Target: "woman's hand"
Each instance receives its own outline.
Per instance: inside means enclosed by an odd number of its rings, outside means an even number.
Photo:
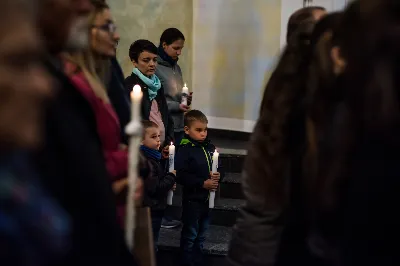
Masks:
[[[179,107],[182,112],[186,112],[189,111],[190,108],[186,105],[182,104],[180,104]]]
[[[192,102],[192,99],[193,95],[192,97],[193,92],[190,92],[189,96],[188,94],[187,96],[187,100],[188,106],[190,106]]]

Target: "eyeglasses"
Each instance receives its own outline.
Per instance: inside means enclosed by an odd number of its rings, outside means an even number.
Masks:
[[[111,34],[115,33],[117,29],[116,25],[113,23],[109,23],[102,25],[98,26],[96,25],[92,25],[92,28],[96,28],[110,33]]]

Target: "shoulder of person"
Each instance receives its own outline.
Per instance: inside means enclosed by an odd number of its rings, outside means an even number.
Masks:
[[[142,83],[142,82],[138,76],[133,73],[130,74],[132,75],[129,75],[126,79],[125,77],[125,82],[124,80],[126,86],[133,87],[133,85],[139,84],[140,86]]]

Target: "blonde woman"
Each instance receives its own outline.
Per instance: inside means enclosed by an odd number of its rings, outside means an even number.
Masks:
[[[104,153],[107,169],[112,179],[114,192],[120,194],[127,186],[128,151],[125,145],[121,145],[121,129],[119,120],[113,107],[110,102],[105,85],[109,83],[110,73],[109,74],[111,58],[115,57],[115,48],[119,38],[109,7],[104,1],[98,0],[91,0],[94,8],[89,18],[90,27],[89,37],[90,45],[89,49],[84,52],[65,55],[65,71],[79,91],[90,104],[92,108],[96,121],[98,134]],[[122,196],[118,204],[118,215],[122,223],[124,214],[125,197]],[[140,198],[141,185],[136,196]]]

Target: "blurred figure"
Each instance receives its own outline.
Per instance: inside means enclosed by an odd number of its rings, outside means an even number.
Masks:
[[[18,0],[6,0],[1,2],[0,17],[3,25],[0,37],[0,96],[0,248],[0,257],[1,265],[11,266],[47,265],[64,253],[68,245],[69,227],[68,217],[50,198],[37,179],[29,163],[28,149],[35,148],[41,140],[41,129],[44,103],[51,95],[50,78],[41,64],[40,60],[43,54],[41,41],[34,25],[34,5],[30,1]]]
[[[313,30],[317,22],[311,8],[304,8],[292,15],[288,30],[289,34],[287,45],[265,89],[259,117],[250,142],[249,152],[245,163],[242,181],[246,203],[240,213],[234,230],[227,261],[227,265],[293,265],[298,261],[304,262],[308,260],[306,246],[303,235],[307,232],[301,225],[304,205],[302,199],[303,195],[301,189],[302,169],[301,165],[305,140],[305,116],[304,103],[306,95],[306,86],[311,59],[311,55],[315,48],[311,46]]]
[[[115,55],[115,46],[119,38],[109,7],[103,0],[91,0],[94,8],[89,17],[89,24],[93,26],[89,30],[89,49],[79,52],[72,53],[65,55],[65,72],[75,86],[81,94],[90,104],[96,118],[97,130],[104,154],[107,170],[112,179],[115,194],[121,194],[118,210],[118,216],[121,224],[124,225],[125,217],[126,194],[121,192],[126,190],[128,183],[128,150],[126,145],[122,144],[119,120],[107,94],[107,90],[103,82],[108,80],[110,72],[110,61]],[[135,202],[140,202],[139,197]]]
[[[59,57],[60,52],[81,50],[86,48],[89,43],[89,30],[95,30],[89,23],[88,18],[93,7],[89,0],[40,0],[38,26],[44,38],[48,54],[47,68],[56,83],[55,88],[56,96],[46,113],[45,142],[43,147],[38,152],[35,157],[41,180],[71,217],[73,229],[72,234],[72,241],[66,257],[56,265],[135,265],[134,259],[127,248],[124,240],[123,233],[117,221],[115,200],[105,162],[102,147],[97,129],[96,118],[91,105],[75,85],[63,72],[62,63]]]
[[[312,193],[309,207],[312,211],[314,224],[309,243],[314,254],[318,255],[321,265],[383,265],[388,266],[400,264],[400,257],[397,244],[400,237],[399,225],[400,221],[396,211],[399,201],[400,177],[400,144],[399,140],[400,124],[399,92],[400,54],[398,49],[400,42],[400,2],[392,0],[359,0],[351,3],[344,13],[343,18],[332,38],[333,47],[331,54],[334,71],[340,81],[335,87],[335,103],[331,118],[327,126],[321,123],[315,123],[318,129],[323,128],[324,145],[319,149],[322,156],[318,156],[316,178],[308,180],[307,186]]]

